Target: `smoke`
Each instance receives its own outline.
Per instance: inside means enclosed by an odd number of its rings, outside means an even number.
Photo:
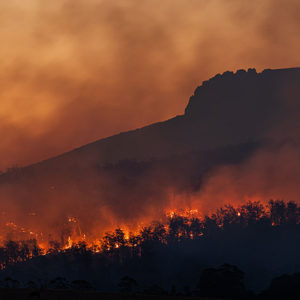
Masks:
[[[105,136],[167,118],[183,112],[189,96],[200,82],[223,70],[255,67],[259,70],[264,68],[291,67],[299,65],[299,1],[289,1],[194,0],[124,0],[120,1],[98,0],[67,0],[58,2],[33,0],[23,1],[12,0],[8,2],[0,2],[0,37],[2,41],[0,71],[1,84],[0,121],[0,168],[6,168],[15,164],[28,164],[60,153]],[[98,236],[106,230],[129,224],[133,228],[163,217],[165,210],[176,208],[197,208],[205,213],[228,203],[236,204],[246,200],[267,200],[271,197],[297,201],[299,171],[299,145],[290,143],[278,146],[267,146],[248,155],[245,159],[229,165],[216,156],[208,166],[206,156],[198,162],[194,155],[144,163],[127,162],[108,167],[73,165],[57,169],[54,163],[52,169],[45,165],[41,168],[18,169],[1,177],[0,201],[3,218],[35,231],[50,234],[60,233],[68,216],[79,221],[82,232]],[[295,108],[295,117],[280,121],[280,126],[272,127],[271,136],[280,139],[292,128],[297,136],[298,126],[293,124],[298,112]],[[213,128],[206,132],[208,137],[219,130],[218,123],[212,120]],[[286,90],[286,100],[291,99],[292,91]],[[291,116],[291,109],[284,116]]]
[[[58,2],[31,0],[25,1],[13,0],[0,2],[0,28],[1,50],[0,79],[1,83],[0,124],[1,143],[0,148],[0,168],[4,169],[16,164],[28,164],[52,156],[97,139],[164,119],[183,112],[191,91],[203,80],[223,70],[255,67],[260,70],[266,67],[286,67],[299,65],[299,43],[298,34],[300,27],[299,15],[300,5],[298,0],[229,1],[173,0],[124,0],[120,1],[98,0],[67,0]]]
[[[260,201],[264,203],[271,199],[279,199],[299,201],[299,166],[300,143],[293,141],[267,144],[261,147],[252,146],[253,149],[248,150],[239,158],[235,158],[243,152],[239,146],[227,149],[221,148],[214,154],[206,157],[204,153],[192,153],[165,159],[146,162],[124,161],[117,164],[84,169],[74,165],[73,169],[66,169],[62,172],[48,172],[44,169],[20,169],[11,173],[12,178],[1,184],[1,206],[2,222],[12,222],[38,234],[38,241],[53,238],[60,241],[62,232],[67,228],[67,235],[80,239],[79,232],[86,234],[89,240],[96,240],[106,232],[119,227],[135,232],[155,221],[163,221],[166,212],[198,209],[200,216],[212,213],[224,205],[230,204],[237,206],[248,201]],[[76,224],[67,222],[69,218],[76,220]],[[222,159],[220,155],[226,151],[229,152]],[[1,235],[7,237],[7,227]]]
[[[195,203],[200,202],[205,210],[209,212],[224,205],[231,204],[235,206],[242,204],[248,201],[259,201],[265,203],[271,199],[278,200],[295,201],[299,203],[299,174],[300,161],[299,163],[300,147],[299,142],[286,142],[280,145],[267,146],[259,150],[244,163],[236,165],[224,165],[215,169],[207,175],[203,183],[203,187],[195,197]]]

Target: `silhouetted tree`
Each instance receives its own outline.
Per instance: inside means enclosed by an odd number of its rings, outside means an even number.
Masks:
[[[284,201],[279,200],[275,201],[274,200],[270,200],[269,202],[270,212],[270,218],[273,225],[281,225],[285,223],[285,219],[286,207]]]
[[[300,273],[296,273],[292,275],[283,275],[272,280],[270,285],[269,288],[261,293],[258,298],[261,299],[265,299],[284,300],[288,299],[289,300],[293,300],[300,299]]]
[[[92,285],[87,281],[85,280],[75,280],[71,282],[71,288],[75,290],[89,290],[93,289]]]
[[[219,269],[211,268],[205,269],[201,272],[200,279],[199,284],[198,282],[199,295],[203,297],[221,297],[234,299],[239,298],[245,297],[247,295],[246,290],[244,286],[244,273],[236,267],[228,264],[223,264]]]
[[[61,277],[56,277],[56,278],[50,281],[49,283],[49,287],[53,289],[67,289],[69,288],[69,284],[67,280],[65,278]]]
[[[4,280],[4,287],[7,288],[18,288],[20,286],[20,282],[17,280],[13,279],[10,277],[6,277]]]
[[[158,295],[156,296],[162,295],[166,295],[168,294],[167,291],[165,291],[162,287],[157,284],[154,284],[144,290],[144,293],[148,295]]]
[[[134,293],[137,286],[137,284],[136,280],[128,276],[123,276],[125,277],[122,277],[118,285],[121,293],[130,294]]]

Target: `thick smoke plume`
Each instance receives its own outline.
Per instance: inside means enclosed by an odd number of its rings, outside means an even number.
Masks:
[[[255,67],[260,70],[266,67],[286,67],[300,64],[299,56],[300,4],[298,0],[259,0],[251,1],[231,0],[227,1],[219,0],[206,1],[198,0],[125,0],[117,1],[103,0],[27,1],[12,0],[0,2],[1,47],[0,52],[1,61],[0,70],[1,89],[0,118],[0,166],[2,170],[16,164],[25,165],[52,156],[105,136],[167,118],[183,111],[191,91],[201,81],[222,70]]]

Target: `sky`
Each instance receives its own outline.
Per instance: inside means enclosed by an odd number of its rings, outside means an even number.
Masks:
[[[200,83],[217,73],[244,68],[255,67],[259,71],[265,68],[280,68],[300,66],[300,17],[300,2],[296,0],[139,0],[64,0],[60,1],[46,0],[0,0],[0,137],[0,170],[19,165],[25,165],[42,160],[104,137],[182,114],[190,96]]]

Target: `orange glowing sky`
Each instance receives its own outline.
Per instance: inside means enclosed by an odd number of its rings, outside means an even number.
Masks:
[[[215,73],[242,68],[254,67],[258,69],[300,66],[300,42],[299,38],[300,22],[300,2],[296,0],[147,0],[67,0],[61,1],[11,0],[0,2],[0,65],[0,136],[0,166],[2,170],[16,164],[28,164],[69,150],[75,147],[112,134],[138,127],[183,113],[189,97],[196,86]]]

